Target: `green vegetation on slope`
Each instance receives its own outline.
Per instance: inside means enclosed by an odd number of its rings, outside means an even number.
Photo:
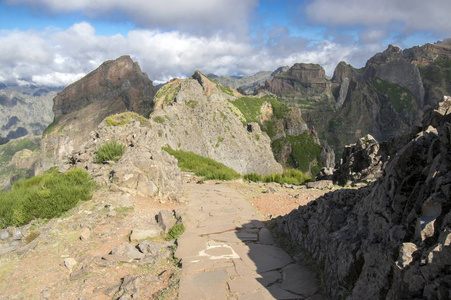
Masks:
[[[173,102],[181,87],[180,83],[177,80],[173,80],[160,88],[154,98],[154,100],[155,98],[157,103],[162,101],[165,105],[169,105]]]
[[[261,108],[263,104],[266,100],[263,98],[246,97],[242,97],[233,101],[228,100],[232,104],[237,108],[238,108],[243,115],[245,119],[245,123],[257,122],[258,123],[260,122],[261,114]]]
[[[149,120],[138,114],[134,112],[126,112],[122,113],[109,116],[105,119],[107,127],[108,126],[123,126],[127,124],[130,124],[135,121],[139,121],[141,127],[149,124]]]
[[[168,153],[174,156],[178,161],[178,166],[184,171],[190,171],[195,173],[195,175],[204,177],[204,179],[209,180],[213,179],[216,180],[232,180],[240,177],[240,174],[222,164],[211,159],[196,154],[192,152],[187,152],[179,150],[174,150],[169,147],[163,147],[162,149]]]
[[[48,219],[61,216],[65,212],[72,208],[82,201],[91,200],[95,185],[87,171],[80,169],[73,169],[64,174],[60,174],[56,171],[49,172],[32,178],[19,181],[14,184],[12,190],[5,193],[0,192],[0,228],[25,225],[34,219]]]
[[[400,113],[403,111],[408,111],[413,108],[415,102],[412,94],[409,89],[400,86],[400,85],[388,82],[377,77],[371,82],[375,88],[379,91],[387,95],[392,105],[396,112]]]
[[[34,142],[28,138],[22,138],[24,139],[20,139],[12,140],[6,144],[0,146],[0,165],[5,163],[9,163],[16,152],[26,149],[33,151],[38,150],[40,147],[39,141]]]
[[[305,132],[303,134],[296,136],[292,136],[288,135],[285,137],[273,141],[272,146],[273,151],[276,157],[282,152],[286,144],[289,143],[291,144],[292,151],[288,160],[287,161],[287,166],[293,168],[297,168],[304,172],[309,172],[310,169],[311,174],[315,175],[321,170],[322,166],[320,154],[321,152],[321,146],[317,144],[313,136]]]
[[[125,145],[121,143],[117,143],[117,142],[113,140],[107,142],[98,148],[96,153],[95,162],[100,163],[104,162],[105,161],[112,161],[117,162],[121,157],[124,154],[126,147]]]
[[[262,176],[256,173],[247,174],[243,176],[244,179],[256,182],[266,182],[264,183],[275,182],[282,184],[286,183],[289,184],[302,184],[312,180],[312,178],[301,171],[296,169],[285,169],[282,174],[277,173],[273,173],[265,176]]]

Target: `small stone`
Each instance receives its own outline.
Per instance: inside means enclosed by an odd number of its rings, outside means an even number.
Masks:
[[[84,228],[80,236],[80,240],[85,240],[89,239],[91,233],[89,228]]]
[[[116,255],[123,256],[127,257],[131,259],[140,259],[144,257],[144,254],[130,244],[128,243],[124,243],[119,245],[115,246],[111,252],[111,254]]]
[[[162,245],[157,243],[155,243],[145,240],[138,244],[138,249],[144,254],[158,255],[162,247]]]
[[[130,241],[140,241],[148,238],[152,238],[160,235],[161,233],[161,228],[155,225],[148,229],[133,229],[130,236]]]
[[[67,258],[64,260],[64,264],[67,269],[71,272],[73,268],[77,263],[75,259],[73,258]]]
[[[0,233],[0,240],[4,240],[8,238],[9,236],[9,232],[8,234],[7,230],[1,230]]]
[[[23,238],[23,235],[21,231],[17,229],[17,230],[14,231],[12,235],[12,239],[15,240],[19,240]]]
[[[117,211],[113,210],[111,212],[110,210],[107,214],[107,217],[115,217],[117,215]]]

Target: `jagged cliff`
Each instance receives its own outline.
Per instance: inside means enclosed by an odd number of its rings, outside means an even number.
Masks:
[[[390,158],[380,173],[381,177],[371,185],[358,189],[344,189],[329,193],[305,206],[293,211],[278,222],[278,230],[288,235],[289,239],[303,247],[321,262],[321,267],[327,292],[331,298],[364,299],[449,299],[451,280],[448,269],[451,262],[451,226],[450,222],[451,176],[451,98],[446,97],[437,109],[427,110],[421,128],[409,138],[407,143],[392,146]],[[359,152],[348,153],[355,158],[346,161],[358,160]],[[368,140],[369,148],[374,147],[374,141]]]
[[[40,169],[44,170],[50,167],[64,163],[71,152],[81,148],[89,139],[90,134],[108,115],[128,111],[132,111],[147,116],[153,108],[153,99],[156,89],[145,73],[141,72],[139,65],[128,56],[123,56],[117,59],[105,62],[95,70],[78,81],[68,86],[54,98],[53,110],[55,115],[53,123],[45,130],[41,144],[42,157]]]
[[[257,90],[262,93],[271,93],[277,96],[278,100],[290,106],[300,107],[302,113],[302,117],[318,134],[319,139],[329,145],[337,153],[341,153],[345,145],[353,143],[370,133],[378,141],[386,140],[409,132],[411,127],[420,124],[423,110],[438,103],[443,96],[451,93],[451,44],[445,41],[403,50],[391,45],[383,52],[372,56],[363,69],[357,69],[341,61],[335,69],[333,77],[329,80],[325,75],[324,69],[320,65],[297,63],[285,72],[275,75],[273,79],[266,81],[265,85]]]

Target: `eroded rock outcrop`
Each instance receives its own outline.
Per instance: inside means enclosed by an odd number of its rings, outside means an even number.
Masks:
[[[155,196],[179,200],[183,190],[182,175],[176,159],[161,149],[160,143],[156,143],[148,136],[151,129],[148,123],[142,123],[138,120],[133,120],[133,115],[129,115],[131,123],[120,126],[108,126],[106,121],[102,122],[96,131],[92,132],[85,147],[72,153],[69,157],[68,164],[63,165],[62,170],[72,167],[79,167],[88,170],[98,184],[111,187],[112,189],[148,197]],[[126,151],[118,162],[96,163],[95,158],[97,149],[108,141],[113,141],[126,145]]]
[[[101,66],[78,81],[68,86],[54,98],[53,110],[55,115],[54,121],[46,130],[41,144],[42,158],[38,172],[63,163],[72,152],[81,149],[89,139],[90,134],[107,116],[127,111],[132,111],[147,116],[153,108],[153,99],[156,89],[145,73],[141,72],[139,65],[128,56],[123,56],[115,60],[104,62]]]
[[[450,113],[451,101],[445,99],[438,109],[425,113],[422,130],[392,155],[383,171],[383,175],[372,185],[355,190],[340,190],[329,193],[304,207],[300,207],[282,218],[278,223],[278,230],[310,252],[314,257],[323,263],[324,281],[329,296],[334,299],[340,298],[355,299],[369,298],[374,299],[446,299],[450,297],[451,278],[448,271],[451,260],[451,204],[451,134]]]

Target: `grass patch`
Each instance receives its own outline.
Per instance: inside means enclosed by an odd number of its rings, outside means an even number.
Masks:
[[[412,94],[410,90],[401,86],[397,84],[391,83],[376,77],[372,83],[375,88],[379,91],[387,95],[395,111],[399,113],[405,110],[409,110],[413,108],[415,102]]]
[[[164,237],[165,240],[168,241],[174,240],[178,238],[182,235],[185,230],[183,223],[176,223],[171,229]]]
[[[0,227],[17,226],[25,225],[34,219],[48,219],[58,217],[82,201],[91,200],[95,185],[87,171],[80,169],[74,169],[60,175],[57,171],[52,171],[32,178],[19,181],[13,185],[13,189],[5,193],[0,192]]]
[[[196,176],[202,176],[206,180],[232,180],[240,177],[240,174],[220,163],[215,161],[215,160],[198,155],[192,152],[187,152],[179,150],[174,150],[169,147],[161,148],[178,159],[178,166],[184,171],[189,171],[194,172]]]
[[[97,152],[96,153],[95,162],[99,163],[103,163],[105,161],[112,161],[117,162],[121,157],[124,154],[126,147],[125,145],[121,143],[117,143],[117,142],[113,140],[107,142],[98,148]]]
[[[245,119],[246,123],[256,122],[258,123],[260,122],[261,114],[261,108],[262,106],[265,101],[266,100],[262,98],[242,97],[233,101],[229,100],[231,104],[232,104],[237,108],[238,108],[243,115]]]
[[[109,116],[105,119],[107,127],[108,126],[123,126],[127,124],[131,124],[132,122],[139,121],[141,127],[148,125],[149,125],[149,120],[140,115],[134,112],[125,112],[123,113],[117,114]]]
[[[266,182],[264,183],[275,182],[281,184],[287,183],[288,184],[294,184],[298,185],[312,180],[312,178],[301,171],[296,169],[285,169],[282,174],[278,173],[274,173],[264,176],[259,175],[261,174],[253,173],[247,174],[243,176],[244,179],[256,182]]]

